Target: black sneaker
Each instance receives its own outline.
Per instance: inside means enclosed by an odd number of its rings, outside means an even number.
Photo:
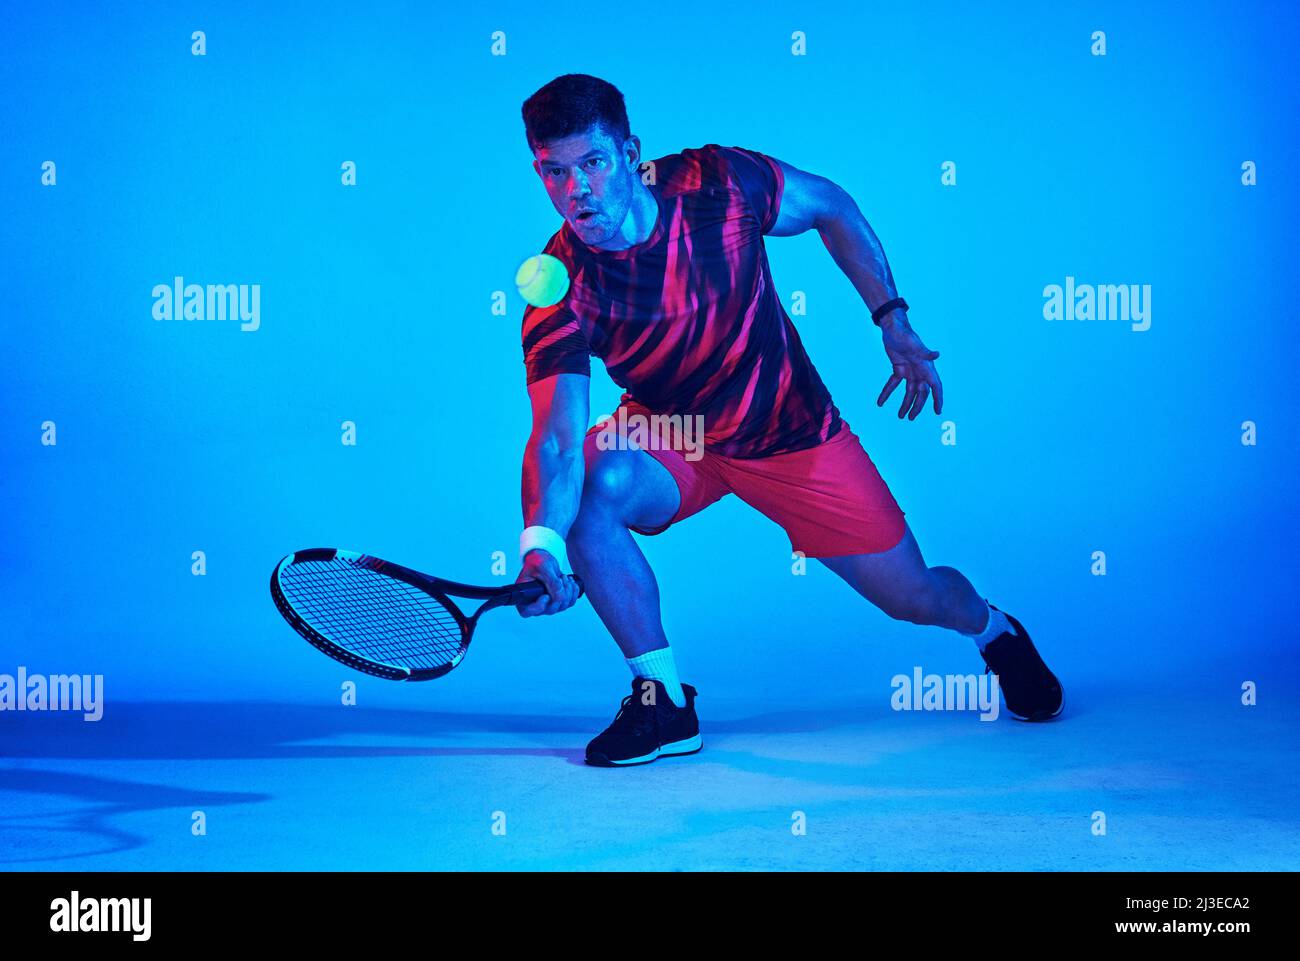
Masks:
[[[1021,623],[1010,615],[1005,614],[1015,632],[1004,632],[987,644],[981,654],[987,665],[986,674],[990,671],[996,675],[1008,710],[1019,719],[1029,721],[1049,720],[1060,714],[1063,707],[1063,689],[1058,679],[1047,667]],[[992,610],[999,610],[990,604]]]
[[[586,764],[598,766],[624,766],[648,763],[663,755],[681,755],[697,753],[703,747],[694,704],[697,692],[691,685],[682,685],[686,700],[686,707],[679,708],[673,703],[660,681],[636,677],[632,683],[632,694],[623,699],[620,709],[612,723],[586,746]],[[652,704],[645,704],[644,700],[651,700],[651,688],[646,685],[653,685]]]

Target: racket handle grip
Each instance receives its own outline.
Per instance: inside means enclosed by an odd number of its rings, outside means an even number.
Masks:
[[[518,605],[531,603],[546,593],[545,589],[541,581],[533,580],[516,588],[511,602]],[[580,578],[576,575],[571,574],[567,576],[574,582],[578,589],[578,599],[584,595],[584,587]]]

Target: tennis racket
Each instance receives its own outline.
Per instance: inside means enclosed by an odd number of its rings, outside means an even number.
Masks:
[[[500,587],[477,587],[444,580],[365,554],[331,548],[301,550],[282,559],[272,573],[270,587],[277,609],[294,630],[323,653],[358,671],[394,681],[423,681],[441,677],[456,667],[464,657],[479,617],[486,611],[503,606],[529,604],[546,593],[545,585],[536,580]],[[471,616],[464,615],[451,596],[485,601]],[[582,583],[574,576],[581,597]]]

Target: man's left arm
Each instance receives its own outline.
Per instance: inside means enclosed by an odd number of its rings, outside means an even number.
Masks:
[[[898,297],[884,249],[852,197],[834,182],[775,160],[785,177],[777,219],[767,234],[775,236],[789,236],[816,229],[835,262],[847,276],[870,311]],[[879,319],[884,346],[894,371],[878,396],[877,405],[881,407],[901,382],[907,386],[899,416],[915,420],[932,394],[935,414],[942,413],[942,385],[933,363],[940,353],[927,349],[911,326],[904,311],[896,308]]]

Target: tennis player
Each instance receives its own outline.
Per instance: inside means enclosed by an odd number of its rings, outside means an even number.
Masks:
[[[763,240],[815,230],[878,324],[892,371],[877,400],[878,407],[905,384],[899,415],[914,421],[929,402],[941,414],[943,399],[935,358],[910,324],[880,243],[852,198],[837,184],[756,151],[712,144],[644,162],[619,89],[591,75],[571,74],[556,78],[527,99],[521,110],[535,170],[564,223],[544,249],[567,267],[572,286],[558,304],[525,309],[521,339],[533,420],[523,464],[522,580],[541,579],[550,593],[520,612],[525,616],[559,613],[576,601],[568,566],[581,577],[592,605],[622,651],[634,680],[614,720],[585,749],[588,764],[628,766],[701,750],[694,687],[681,683],[661,618],[657,581],[631,532],[656,535],[732,493],[785,529],[793,550],[817,559],[892,618],[952,629],[972,640],[999,681],[1008,711],[1022,720],[1046,720],[1061,713],[1064,692],[1017,619],[986,602],[957,569],[927,566],[897,502],[821,381],[775,291]],[[588,429],[590,360],[595,354],[624,393],[612,420]],[[609,436],[624,424],[649,424],[656,413],[703,425],[703,447],[688,448],[683,437]]]

